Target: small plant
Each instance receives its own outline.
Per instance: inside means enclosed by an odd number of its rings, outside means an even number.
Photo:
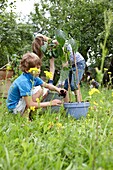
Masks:
[[[65,43],[66,37],[64,37],[62,38],[62,34],[60,34],[61,37],[59,38],[57,34],[56,39],[56,40],[49,39],[48,42],[44,42],[44,44],[41,48],[42,51],[47,58],[51,59],[53,56],[55,58],[62,57],[64,53],[63,51],[63,47]]]
[[[89,102],[83,102],[79,83],[77,83],[78,78],[78,68],[76,62],[76,58],[75,53],[77,52],[78,48],[78,42],[73,39],[72,37],[68,37],[62,30],[57,30],[55,34],[56,42],[55,40],[56,45],[51,39],[51,44],[49,41],[44,44],[41,49],[45,55],[46,56],[50,58],[53,57],[57,58],[59,57],[62,62],[62,66],[60,78],[61,82],[65,81],[66,80],[68,84],[68,90],[69,98],[69,102],[63,104],[66,111],[67,114],[69,114],[77,119],[78,119],[83,116],[85,117],[87,113],[89,105]],[[70,72],[72,72],[72,74],[74,81],[74,97],[75,97],[73,101],[73,95],[71,87],[70,77],[69,76]],[[68,45],[70,45],[72,49],[72,52],[74,63],[74,67],[76,71],[75,72],[72,66],[73,64],[71,61],[70,56],[71,55],[69,50],[68,49]],[[61,95],[65,97],[66,93],[65,95],[63,91],[61,91]],[[66,64],[67,63],[69,64]]]
[[[56,30],[55,35],[56,40],[51,40],[51,39],[47,42],[45,42],[43,46],[41,48],[42,52],[43,50],[44,55],[50,59],[52,57],[56,58],[58,59],[59,57],[62,62],[62,64],[68,61],[69,61],[70,52],[67,49],[67,45],[70,44],[73,50],[73,55],[78,49],[78,42],[73,39],[72,37],[68,37],[66,33],[64,31],[60,30]],[[65,67],[65,65],[61,70],[61,80],[62,82],[65,81],[66,78],[68,78],[69,72],[69,70],[72,66],[71,61],[68,66],[69,67]],[[70,84],[69,86],[69,90],[68,88],[69,93],[69,97],[70,99],[68,100],[73,101],[71,100],[72,98],[72,94],[70,88]],[[76,58],[75,60],[75,66],[76,64]],[[80,86],[78,86],[78,87],[80,91]],[[75,84],[77,83],[75,82],[74,82]],[[76,69],[77,71],[77,66]],[[75,73],[77,74],[79,73]],[[77,76],[79,75],[75,75]]]
[[[106,47],[107,41],[110,33],[111,25],[112,27],[113,18],[112,11],[106,11],[105,10],[104,15],[105,28],[104,41],[103,43],[100,43],[100,46],[102,50],[102,56],[100,70],[97,68],[96,67],[97,76],[97,80],[101,85],[102,83],[103,77],[104,73],[103,75],[104,67],[104,62],[106,57],[108,53],[108,51]]]

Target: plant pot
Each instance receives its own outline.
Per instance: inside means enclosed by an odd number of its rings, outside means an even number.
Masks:
[[[75,102],[73,103],[64,103],[64,107],[66,111],[66,114],[69,115],[73,116],[74,118],[78,119],[82,117],[86,117],[88,110],[89,105],[90,107],[90,103],[89,102],[85,102],[77,103],[79,102]]]
[[[11,81],[9,80],[0,80],[0,97],[5,98],[7,98],[8,91],[11,84]]]
[[[12,77],[14,73],[14,71],[12,70],[11,70],[4,69],[0,70],[0,80],[5,80],[11,78],[12,78]]]

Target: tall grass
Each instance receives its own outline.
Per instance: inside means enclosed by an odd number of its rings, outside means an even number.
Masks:
[[[4,99],[1,99],[2,103],[0,107],[0,169],[3,170],[42,170],[113,170],[113,105],[113,90],[99,89],[101,93],[96,93],[91,96],[89,96],[88,92],[89,90],[87,86],[84,86],[81,88],[84,100],[90,100],[90,107],[86,118],[82,118],[77,120],[70,116],[67,117],[65,112],[62,107],[60,111],[61,112],[57,113],[50,114],[49,109],[44,112],[35,111],[34,120],[30,122],[26,117],[22,117],[18,114],[19,115],[13,115],[7,111]]]

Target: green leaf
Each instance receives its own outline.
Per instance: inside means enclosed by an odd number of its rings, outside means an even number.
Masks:
[[[72,38],[68,40],[68,44],[70,44],[72,48],[73,51],[76,52],[78,51],[78,45],[77,41],[76,41]]]
[[[42,47],[41,45],[41,49],[43,53],[45,53],[47,49],[48,43],[46,41]]]
[[[63,50],[61,46],[59,44],[56,48],[56,52],[58,57],[60,56],[61,58],[63,55]]]
[[[59,44],[63,47],[67,38],[66,33],[61,30],[57,30],[55,33],[55,36]]]

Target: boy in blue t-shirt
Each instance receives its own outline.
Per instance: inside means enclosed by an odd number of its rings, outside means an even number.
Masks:
[[[66,93],[66,95],[64,99],[65,102],[68,102],[68,97],[65,89],[63,89],[57,87],[51,84],[46,83],[41,79],[38,77],[40,73],[41,61],[39,57],[36,54],[28,52],[29,53],[24,54],[20,63],[20,67],[23,73],[16,79],[15,80],[10,87],[10,88],[8,92],[7,102],[6,100],[8,110],[13,113],[16,114],[19,112],[22,113],[24,113],[25,109],[32,107],[36,107],[34,108],[37,109],[41,107],[54,106],[60,105],[62,103],[60,100],[56,99],[46,102],[43,102],[48,93],[48,89],[53,91],[57,91],[60,95],[62,90]],[[37,99],[40,99],[41,102],[39,103],[38,104]]]

